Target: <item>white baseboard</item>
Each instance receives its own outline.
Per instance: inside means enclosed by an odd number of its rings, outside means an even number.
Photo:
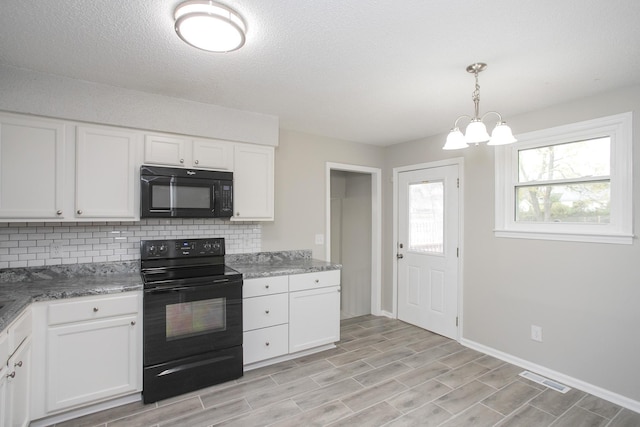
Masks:
[[[394,319],[396,318],[394,314],[390,312],[383,310],[382,310],[380,314],[382,316],[383,316]]]
[[[557,382],[560,382],[611,402],[633,411],[640,413],[640,402],[581,380],[553,370],[526,360],[484,345],[468,339],[462,338],[460,344],[518,366],[549,378]]]
[[[250,364],[245,364],[243,367],[243,371],[246,372],[259,368],[290,360],[304,356],[336,348],[335,344],[328,344],[313,348],[312,349],[304,350],[294,353],[287,354],[269,359],[252,363]]]
[[[104,402],[58,414],[31,421],[29,425],[31,427],[40,427],[49,426],[76,418],[130,403],[140,401],[142,397],[140,392],[131,395],[118,398]]]

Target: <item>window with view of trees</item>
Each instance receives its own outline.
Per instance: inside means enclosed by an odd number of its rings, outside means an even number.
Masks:
[[[612,243],[631,243],[632,232],[631,227],[631,113],[619,115],[532,133],[519,136],[519,142],[496,151],[496,236],[503,237],[543,238],[559,240],[594,241]]]

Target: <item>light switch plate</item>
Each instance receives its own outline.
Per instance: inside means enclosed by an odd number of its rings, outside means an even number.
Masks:
[[[324,235],[322,234],[316,234],[315,237],[315,244],[318,245],[324,245]]]

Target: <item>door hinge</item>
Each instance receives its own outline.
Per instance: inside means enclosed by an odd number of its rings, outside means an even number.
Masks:
[[[457,188],[461,187],[460,186],[460,180],[461,179],[457,178]]]
[[[456,248],[456,255],[459,259],[459,248]]]
[[[456,317],[456,327],[458,327],[459,323],[459,319],[457,315]]]

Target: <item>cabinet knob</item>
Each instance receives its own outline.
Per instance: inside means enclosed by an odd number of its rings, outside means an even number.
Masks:
[[[319,279],[317,279],[316,278],[315,283],[319,283]]]
[[[98,307],[94,307],[93,310],[93,312],[98,312],[99,310],[99,308]]]
[[[133,326],[137,323],[135,321],[131,321],[131,325]]]
[[[193,162],[197,165],[200,163],[198,162],[200,161],[196,160]]]
[[[236,212],[236,216],[240,216],[240,212]]]
[[[269,310],[265,310],[265,314],[269,314],[271,312]]]
[[[180,159],[180,162],[181,164],[184,163],[184,159]]]
[[[9,378],[15,378],[16,374],[16,372],[15,371],[11,372],[12,373],[6,375],[8,379]]]
[[[62,216],[63,211],[61,210],[59,210],[55,213],[60,216],[61,214]]]
[[[22,361],[18,361],[20,362],[14,363],[14,367],[21,367],[23,366],[23,362]]]
[[[265,288],[268,289],[269,289],[269,285],[265,285]]]
[[[265,342],[265,344],[267,347],[271,344],[269,342]]]
[[[81,215],[83,212],[82,210],[77,210],[77,214]]]

